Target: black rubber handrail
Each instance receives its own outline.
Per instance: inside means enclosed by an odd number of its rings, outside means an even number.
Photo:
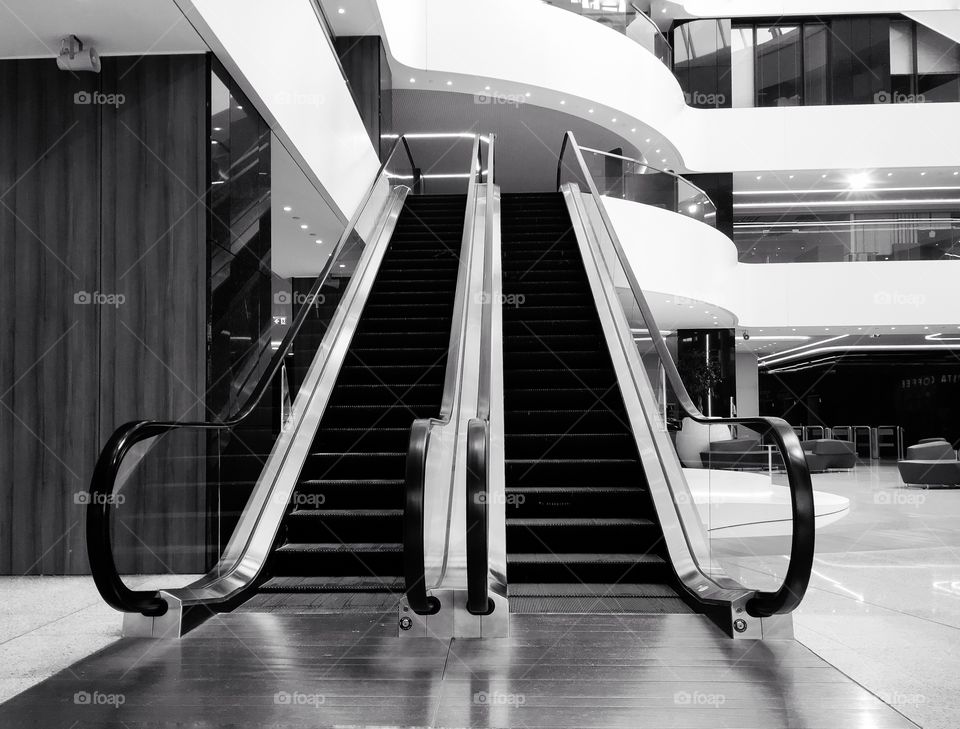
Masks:
[[[407,451],[405,477],[405,506],[403,518],[403,555],[405,592],[410,608],[419,615],[434,615],[441,607],[439,599],[427,595],[424,539],[425,541],[424,518],[426,491],[427,459],[433,427],[448,424],[452,415],[456,386],[460,372],[453,369],[451,353],[462,348],[461,322],[453,322],[439,418],[420,418],[413,422]],[[480,148],[481,135],[475,135],[471,151],[469,166],[471,173],[469,186],[482,180],[482,154]],[[472,187],[468,187],[467,204],[468,212],[472,202]],[[464,229],[464,239],[473,233]],[[461,318],[466,309],[462,307]],[[457,364],[461,371],[463,363]]]
[[[440,610],[441,605],[439,599],[427,595],[426,586],[424,541],[425,537],[424,522],[425,515],[424,511],[427,459],[430,432],[433,424],[430,419],[419,419],[412,424],[405,470],[405,505],[403,519],[403,560],[406,598],[410,607],[418,615],[433,615]]]
[[[466,462],[466,547],[468,556],[467,563],[467,611],[474,615],[490,615],[495,605],[489,595],[488,564],[489,519],[488,512],[489,494],[488,490],[489,430],[487,421],[475,418],[468,423]]]
[[[280,370],[309,314],[311,306],[303,306],[297,314],[264,373],[242,407],[231,418],[215,421],[133,421],[121,426],[111,435],[98,458],[91,481],[90,496],[86,513],[86,541],[91,573],[99,593],[110,606],[122,612],[137,612],[147,616],[161,616],[167,611],[167,604],[157,591],[133,591],[123,583],[116,566],[111,543],[110,509],[115,499],[116,480],[125,456],[138,443],[176,429],[213,430],[231,429],[243,423],[259,404]],[[400,135],[386,158],[320,274],[316,278],[306,301],[319,301],[318,296],[346,245],[353,235],[361,214],[374,193],[377,183],[397,151],[402,147],[413,170],[413,188],[420,182],[420,176],[405,136]]]
[[[792,513],[792,539],[789,563],[780,588],[774,592],[756,591],[746,606],[747,612],[754,617],[763,617],[790,612],[800,604],[809,584],[815,551],[815,516],[812,483],[809,470],[800,441],[790,425],[784,419],[771,417],[715,418],[704,416],[690,397],[665,341],[656,324],[650,308],[608,215],[600,195],[572,132],[568,131],[564,136],[558,161],[557,177],[558,187],[562,178],[563,155],[569,142],[606,228],[628,279],[633,294],[667,377],[671,384],[684,414],[695,422],[707,425],[734,425],[759,426],[761,433],[768,429],[780,449],[788,476]]]

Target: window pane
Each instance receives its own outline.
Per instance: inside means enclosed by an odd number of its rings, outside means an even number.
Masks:
[[[757,28],[757,106],[788,106],[801,104],[800,30],[798,26],[763,26]]]
[[[733,28],[731,45],[732,53],[731,66],[732,90],[732,106],[736,108],[750,107],[754,106],[755,96],[754,33],[752,27]]]
[[[957,44],[928,28],[917,25],[917,55],[918,91],[924,101],[960,101],[960,56]]]
[[[828,57],[827,53],[828,33],[827,27],[823,24],[809,24],[804,26],[804,105],[823,105],[829,103],[828,86]]]

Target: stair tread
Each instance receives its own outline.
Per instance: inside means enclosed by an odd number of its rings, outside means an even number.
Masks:
[[[518,553],[508,554],[507,559],[508,563],[547,564],[582,563],[631,564],[637,563],[648,564],[663,564],[663,559],[657,555],[646,553],[558,553],[544,552],[542,553]]]
[[[650,597],[676,597],[677,593],[672,587],[661,583],[515,583],[511,583],[508,589],[508,596],[513,597]]]
[[[287,553],[311,553],[315,552],[324,553],[343,553],[366,552],[397,553],[402,553],[404,546],[400,543],[307,543],[285,543],[277,549],[278,552]]]
[[[290,513],[290,517],[303,518],[336,518],[353,517],[358,518],[389,517],[394,518],[403,516],[403,509],[305,509],[299,508]]]
[[[569,518],[516,518],[506,517],[507,526],[522,526],[526,527],[539,526],[574,527],[599,526],[651,526],[655,523],[646,518],[621,518],[617,517],[607,518],[585,518],[581,517]]]

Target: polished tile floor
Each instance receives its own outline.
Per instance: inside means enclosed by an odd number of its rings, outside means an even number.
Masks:
[[[211,623],[181,642],[117,641],[120,619],[100,602],[90,582],[82,578],[11,578],[0,582],[0,700],[9,698],[59,671],[57,675],[0,707],[0,726],[149,726],[183,722],[192,725],[380,726],[641,727],[645,726],[878,727],[918,725],[935,729],[960,725],[960,491],[917,491],[900,488],[895,467],[859,466],[854,472],[815,475],[815,487],[851,498],[850,516],[819,531],[816,569],[807,597],[796,616],[797,643],[729,642],[700,616],[519,616],[511,639],[492,641],[397,641],[393,621],[338,622],[332,617],[234,614]],[[714,540],[715,558],[749,584],[760,586],[784,566],[783,539]]]

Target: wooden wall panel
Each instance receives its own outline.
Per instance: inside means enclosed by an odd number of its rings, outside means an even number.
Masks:
[[[101,334],[103,379],[101,440],[105,440],[117,423],[139,419],[204,419],[206,355],[205,309],[206,303],[206,112],[207,59],[195,55],[105,59],[103,74],[103,90],[123,96],[123,105],[103,109],[102,134],[103,159],[102,274],[104,289],[124,295],[124,305],[104,309]],[[203,433],[175,434],[145,460],[141,478],[129,487],[126,501],[118,510],[124,520],[114,528],[121,569],[137,572],[201,570],[204,551]]]
[[[205,276],[206,57],[200,56],[104,59],[102,75],[59,72],[53,60],[0,61],[0,307],[0,574],[87,573],[88,569],[83,530],[84,505],[75,498],[86,491],[99,450],[115,427],[130,419],[200,417],[205,383]],[[203,464],[170,458],[152,453],[151,487],[178,478],[194,486],[127,490],[126,514],[143,530],[136,554],[157,553],[151,558],[121,560],[122,566],[136,570],[196,569],[202,562],[202,514],[192,517],[204,495],[198,486]],[[78,92],[124,93],[126,102],[118,108],[84,102]],[[120,307],[74,302],[80,293],[125,296]],[[179,452],[202,456],[201,440],[195,440]]]
[[[83,507],[75,497],[86,490],[94,464],[91,457],[98,445],[98,307],[82,303],[81,293],[98,289],[98,219],[99,207],[97,113],[95,106],[75,103],[75,94],[89,88],[89,79],[58,71],[54,61],[0,61],[0,93],[4,101],[0,119],[0,247],[4,280],[2,287],[0,377],[0,572],[8,574],[86,572],[87,562],[83,536]]]

